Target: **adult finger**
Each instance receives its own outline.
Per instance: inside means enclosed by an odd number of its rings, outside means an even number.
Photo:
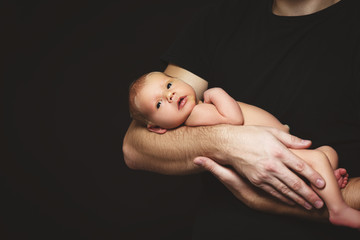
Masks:
[[[325,186],[325,182],[321,175],[307,164],[306,162],[299,158],[297,156],[290,152],[288,152],[289,154],[283,158],[283,163],[288,167],[295,171],[297,173],[303,176],[307,179],[315,186],[321,189]]]
[[[283,149],[283,151],[278,151],[278,156],[287,167],[292,169],[297,173],[303,176],[313,185],[320,189],[325,186],[325,182],[321,175],[316,171],[312,168],[304,161],[288,150]],[[295,190],[298,194],[302,196],[317,208],[321,207],[323,203],[314,191],[302,181],[299,177],[289,174],[289,171],[278,171],[278,178],[282,180],[286,185]],[[292,148],[298,147],[305,141],[292,135],[286,133],[275,129],[269,128],[269,132],[270,130],[276,138],[286,146]]]
[[[287,196],[294,200],[294,201],[308,209],[308,202],[316,208],[321,208],[324,204],[320,197],[314,192],[312,188],[305,183],[301,178],[292,172],[285,168],[283,171],[278,171],[275,175],[283,182],[286,187],[282,186],[281,184],[277,187],[282,193],[286,193],[288,190]]]
[[[277,191],[277,195],[272,192],[270,193],[274,196],[277,197],[278,193],[282,196],[286,196],[287,197],[301,206],[308,210],[312,209],[312,207],[309,203],[309,202],[296,192],[297,188],[296,190],[291,188],[280,180],[276,179],[277,180],[272,180],[271,185],[272,183],[271,188],[265,188],[262,186],[263,189],[269,192],[268,189],[275,188],[273,189]],[[310,188],[303,182],[300,184],[302,185],[298,185],[299,187],[308,188]],[[319,200],[321,201],[315,193],[313,198],[317,197],[316,200],[312,200],[314,201]],[[293,175],[294,178],[297,178],[297,175]],[[316,206],[319,207],[319,205]]]
[[[271,195],[285,203],[292,206],[293,204],[294,206],[294,202],[285,197],[286,194],[283,195],[278,192],[275,188],[270,185],[266,184],[262,184],[258,186],[260,188]],[[311,205],[310,208],[308,209],[311,209]],[[298,201],[297,203],[299,203]]]
[[[241,187],[242,182],[238,183],[238,179],[239,177],[235,172],[228,168],[222,166],[217,163],[211,159],[206,157],[200,156],[202,157],[197,157],[194,159],[194,163],[202,167],[211,173],[224,184],[231,186],[235,189],[235,185],[239,184],[241,185],[236,187]]]
[[[268,127],[267,130],[272,133],[275,137],[287,147],[289,148],[300,149],[307,148],[311,146],[311,141],[309,140],[302,139],[300,138],[275,128]]]
[[[194,163],[201,166],[205,169],[210,172],[221,182],[236,196],[242,198],[241,196],[248,187],[237,173],[236,173],[230,169],[225,167],[206,157],[198,157],[194,159]],[[262,184],[260,187],[265,191],[269,193],[276,198],[289,205],[294,205],[294,202],[285,197],[277,191],[272,187],[270,185]]]

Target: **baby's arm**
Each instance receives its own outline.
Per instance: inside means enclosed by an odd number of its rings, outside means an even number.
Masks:
[[[204,103],[213,104],[216,108],[220,115],[224,118],[226,122],[223,123],[226,123],[236,125],[242,125],[243,123],[243,115],[239,105],[238,104],[229,94],[222,89],[220,88],[211,88],[204,92]]]
[[[194,107],[194,108],[188,119],[186,120],[185,125],[190,126],[201,126],[208,125],[225,124],[242,125],[244,122],[242,112],[238,103],[228,94],[224,90],[220,88],[212,88],[204,92],[204,103],[200,103]]]

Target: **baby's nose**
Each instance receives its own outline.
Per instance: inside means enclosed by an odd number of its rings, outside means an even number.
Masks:
[[[167,97],[169,102],[171,102],[175,100],[175,92],[173,92],[169,91],[168,94],[168,96]]]

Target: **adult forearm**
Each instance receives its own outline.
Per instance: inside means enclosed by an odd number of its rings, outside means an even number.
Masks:
[[[317,173],[307,164],[289,151],[286,147],[297,148],[308,147],[310,142],[301,140],[284,132],[274,128],[250,126],[219,125],[199,127],[182,127],[169,131],[162,135],[150,132],[144,127],[134,122],[130,126],[123,143],[123,149],[125,161],[130,168],[141,170],[146,170],[166,174],[187,174],[202,171],[193,162],[194,158],[198,156],[208,157],[223,165],[231,165],[240,175],[244,176],[257,186],[283,201],[289,201],[286,196],[306,208],[306,201],[317,207],[321,207],[321,200],[311,188],[288,168],[302,175],[314,184],[322,185],[321,176]]]
[[[123,147],[124,159],[126,163],[130,168],[138,170],[144,170],[156,172],[164,174],[188,174],[203,171],[199,167],[194,164],[192,160],[197,156],[202,155],[207,155],[211,152],[215,152],[217,147],[215,141],[216,127],[209,126],[205,127],[182,127],[169,131],[164,134],[158,134],[150,132],[144,127],[133,120],[125,136],[123,143]]]

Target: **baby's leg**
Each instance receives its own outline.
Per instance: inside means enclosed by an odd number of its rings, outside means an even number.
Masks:
[[[313,186],[314,189],[324,201],[328,209],[330,218],[329,219],[333,224],[346,226],[356,228],[360,228],[360,211],[351,208],[347,205],[342,197],[341,192],[338,186],[337,180],[335,177],[332,165],[336,168],[337,162],[337,156],[335,151],[328,147],[322,147],[315,150],[292,150],[294,153],[305,161],[312,167],[321,174],[325,181],[326,185],[323,189],[319,189]]]
[[[349,175],[347,173],[346,169],[342,168],[336,169],[338,166],[338,156],[335,150],[332,148],[328,146],[323,146],[316,149],[324,153],[327,157],[331,165],[334,170],[334,174],[337,180],[338,184],[338,185],[340,188],[344,188],[346,185],[347,184]]]
[[[329,163],[330,163],[332,168],[335,169],[338,167],[338,156],[335,150],[332,148],[328,146],[322,146],[316,149],[314,149],[320,151],[325,154],[327,158]]]

